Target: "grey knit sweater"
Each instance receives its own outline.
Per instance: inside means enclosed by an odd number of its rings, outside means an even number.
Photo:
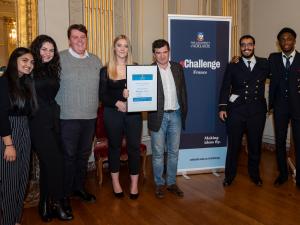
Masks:
[[[56,102],[60,105],[61,109],[60,118],[63,119],[93,119],[97,117],[97,110],[99,101],[98,97],[100,73],[101,63],[98,57],[90,53],[89,52],[89,57],[81,59],[72,56],[69,52],[69,50],[60,51],[61,68],[62,66],[60,88],[56,97]]]

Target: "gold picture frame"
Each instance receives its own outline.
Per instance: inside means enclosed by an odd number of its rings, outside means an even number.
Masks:
[[[33,39],[37,36],[38,30],[37,22],[38,22],[37,16],[38,6],[38,1],[36,0],[16,0],[16,4],[17,26],[17,46],[19,46],[28,47],[31,43]]]

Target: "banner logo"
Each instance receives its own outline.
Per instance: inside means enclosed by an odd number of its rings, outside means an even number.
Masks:
[[[190,43],[190,47],[193,48],[210,48],[211,46],[211,42],[209,41],[204,41],[205,39],[204,32],[197,32],[196,39],[196,41],[191,41]]]
[[[202,32],[198,32],[197,37],[197,41],[200,42],[204,41],[204,33]]]

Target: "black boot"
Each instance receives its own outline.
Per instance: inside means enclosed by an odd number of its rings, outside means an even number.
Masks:
[[[40,200],[39,205],[39,214],[42,220],[42,221],[47,222],[53,221],[52,220],[52,215],[49,199],[45,198],[47,199]]]
[[[62,204],[64,211],[68,214],[72,215],[72,209],[70,201],[70,198],[68,197],[64,197],[61,202],[62,202]]]
[[[74,219],[73,218],[73,217],[72,213],[68,213],[64,210],[63,205],[61,201],[54,201],[52,206],[53,210],[53,215],[59,219],[62,220],[66,221]]]

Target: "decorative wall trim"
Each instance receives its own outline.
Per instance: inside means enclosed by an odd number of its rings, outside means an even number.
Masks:
[[[88,50],[93,53],[97,55],[101,60],[104,65],[108,61],[110,53],[110,46],[112,45],[114,32],[114,21],[113,17],[114,7],[114,0],[84,0],[84,23],[87,28],[89,32],[88,46]]]
[[[231,51],[231,55],[235,56],[238,55],[239,55],[239,48],[238,43],[239,37],[239,25],[238,21],[239,9],[239,1],[237,0],[222,0],[222,16],[231,16],[232,18],[232,40],[231,47],[232,45]]]
[[[37,11],[38,5],[37,0],[17,0],[17,24],[18,36],[17,43],[18,41],[18,46],[21,46],[28,47],[36,36],[38,32],[37,25]]]

